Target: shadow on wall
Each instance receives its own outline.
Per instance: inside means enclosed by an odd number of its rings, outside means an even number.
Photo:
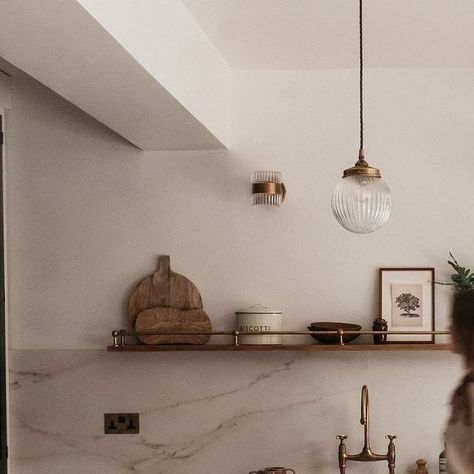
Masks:
[[[149,160],[158,161],[161,173],[166,173],[166,180],[170,183],[180,183],[184,186],[181,192],[187,194],[190,188],[186,186],[186,182],[191,182],[191,187],[200,187],[203,192],[214,195],[217,201],[228,203],[243,198],[247,205],[250,200],[250,175],[251,171],[233,152],[226,150],[208,150],[204,151],[180,151],[144,152],[139,162],[144,167]],[[180,191],[173,187],[169,191],[175,193]]]

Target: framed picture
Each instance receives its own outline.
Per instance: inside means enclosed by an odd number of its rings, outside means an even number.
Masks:
[[[379,268],[379,315],[387,321],[388,331],[435,331],[435,268]],[[387,343],[434,343],[434,335],[387,335]]]

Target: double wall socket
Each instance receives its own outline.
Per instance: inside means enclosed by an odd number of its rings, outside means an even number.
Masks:
[[[135,434],[139,433],[139,413],[110,413],[108,414],[104,414],[104,434]]]

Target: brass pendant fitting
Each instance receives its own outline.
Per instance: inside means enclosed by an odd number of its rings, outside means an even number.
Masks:
[[[359,151],[359,158],[353,167],[344,170],[343,174],[343,178],[350,176],[361,176],[381,178],[381,174],[379,169],[369,166],[365,159],[364,154],[364,150],[362,147]]]

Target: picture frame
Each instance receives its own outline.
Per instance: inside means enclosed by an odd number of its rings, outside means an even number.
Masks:
[[[431,267],[417,267],[415,268],[379,268],[379,316],[387,321],[387,331],[435,331],[435,269]],[[420,335],[387,335],[387,343],[435,343],[434,334]]]

